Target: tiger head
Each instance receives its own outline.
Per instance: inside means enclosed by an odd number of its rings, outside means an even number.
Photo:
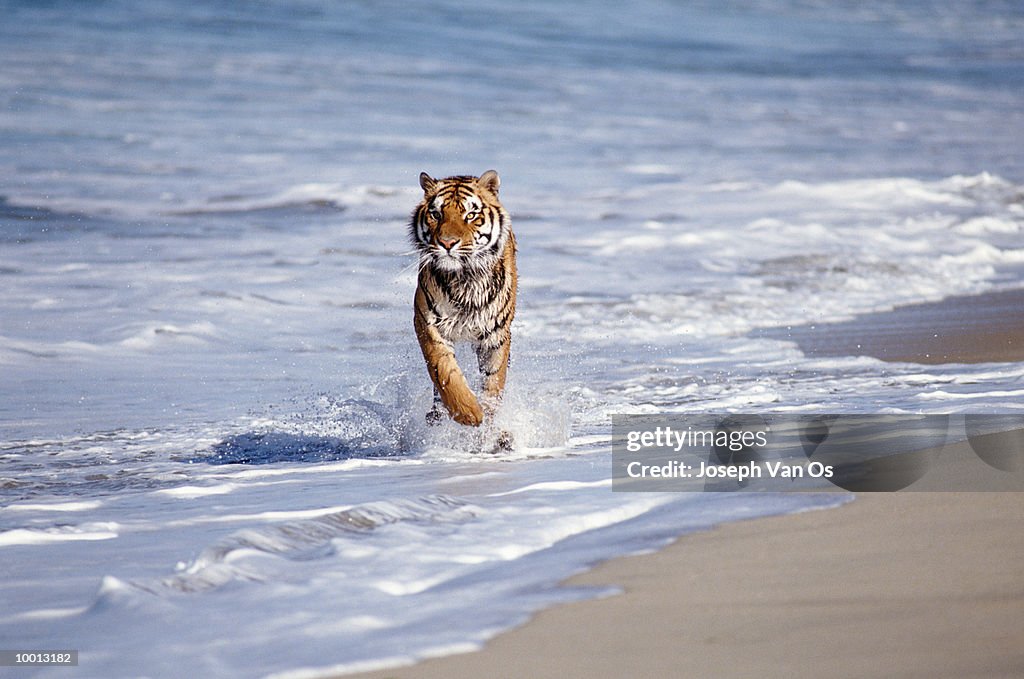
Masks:
[[[444,271],[455,272],[470,269],[487,269],[493,267],[502,254],[510,233],[510,217],[498,199],[499,175],[491,169],[479,177],[459,176],[437,179],[421,172],[419,180],[425,196],[413,213],[410,229],[410,235],[425,264]]]

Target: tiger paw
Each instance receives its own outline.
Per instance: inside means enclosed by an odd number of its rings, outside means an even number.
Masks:
[[[498,434],[494,450],[494,452],[510,452],[514,450],[514,439],[512,433],[506,430],[501,430]]]
[[[473,403],[460,410],[455,410],[452,414],[452,418],[457,422],[463,425],[470,426],[478,426],[483,422],[484,416],[484,412],[478,403]]]
[[[425,414],[425,419],[428,426],[436,426],[441,424],[448,419],[448,415],[440,405],[435,403],[433,407]]]

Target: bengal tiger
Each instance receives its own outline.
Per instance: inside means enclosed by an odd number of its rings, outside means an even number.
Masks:
[[[434,405],[427,415],[427,422],[434,425],[449,416],[462,425],[479,426],[496,409],[505,385],[510,354],[511,326],[515,312],[517,288],[516,245],[509,215],[498,199],[499,175],[491,169],[479,176],[454,176],[438,180],[423,172],[418,179],[425,196],[413,214],[408,232],[419,254],[419,276],[414,302],[414,329],[434,387]],[[455,342],[471,341],[476,353],[484,393],[483,406],[470,387],[454,356]]]

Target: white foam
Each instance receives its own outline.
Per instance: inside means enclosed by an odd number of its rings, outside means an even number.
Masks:
[[[844,206],[859,210],[888,211],[905,206],[931,205],[961,207],[970,206],[970,200],[957,194],[964,184],[955,180],[947,180],[941,183],[927,182],[906,178],[885,179],[870,179],[812,184],[798,181],[785,181],[772,188],[769,192],[786,197],[794,197]],[[956,178],[970,183],[973,178]]]
[[[118,537],[119,524],[112,522],[90,523],[79,526],[69,526],[39,530],[33,529],[14,529],[0,533],[0,546],[31,545],[44,545],[83,541],[111,540]]]
[[[87,609],[80,607],[74,607],[70,608],[47,608],[27,611],[16,616],[12,620],[19,621],[51,621],[69,618],[84,613]]]
[[[281,511],[270,511],[250,513],[238,513],[209,515],[175,521],[167,525],[175,527],[191,526],[201,524],[270,522],[314,518],[342,512],[351,509],[351,505],[338,505],[340,506],[322,507],[303,510]],[[195,496],[204,497],[208,495]]]
[[[183,325],[156,322],[141,324],[137,326],[126,328],[122,331],[129,336],[119,341],[119,345],[127,349],[142,351],[148,350],[165,343],[178,343],[188,345],[203,345],[218,338],[218,332],[216,326],[211,322],[200,322]]]
[[[985,400],[998,399],[1017,400],[1024,396],[1024,390],[998,390],[967,393],[958,393],[942,390],[932,390],[918,395],[919,400],[928,401]]]
[[[296,468],[292,467],[261,469],[263,468],[244,469],[237,471],[218,471],[217,476],[225,478],[246,479],[253,479],[315,474],[379,467],[387,467],[395,464],[396,460],[356,458],[335,462],[328,462],[317,466]],[[422,461],[410,460],[403,460],[404,464],[422,464]]]
[[[76,512],[94,510],[103,505],[102,501],[96,500],[91,501],[67,502],[60,502],[47,504],[37,503],[16,503],[0,508],[0,511],[30,511],[53,512]]]
[[[294,185],[275,192],[270,195],[215,197],[201,203],[194,203],[174,210],[173,214],[209,214],[246,212],[306,206],[326,207],[340,210],[364,206],[382,207],[387,206],[393,209],[404,210],[419,197],[414,187],[397,187],[377,185],[362,185],[354,186],[337,183],[312,182]]]
[[[162,495],[182,499],[193,499],[215,495],[222,495],[230,493],[237,489],[239,485],[232,483],[225,483],[221,484],[206,486],[182,486],[158,490],[156,493]]]
[[[501,493],[492,494],[493,497],[529,492],[540,491],[559,491],[606,486],[611,486],[611,478],[593,482],[567,481],[552,481],[533,484],[528,486]]]
[[[954,227],[955,231],[966,235],[977,236],[982,236],[986,234],[1012,234],[1019,233],[1022,227],[1020,221],[998,218],[990,216],[984,216],[969,219]]]

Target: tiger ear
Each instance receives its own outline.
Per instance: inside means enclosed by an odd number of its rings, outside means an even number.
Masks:
[[[497,195],[500,184],[500,179],[498,173],[493,170],[488,170],[481,175],[477,181],[478,185],[486,189],[495,195]]]
[[[430,193],[435,186],[437,181],[425,172],[421,172],[419,176],[419,182],[421,187],[425,193]]]

